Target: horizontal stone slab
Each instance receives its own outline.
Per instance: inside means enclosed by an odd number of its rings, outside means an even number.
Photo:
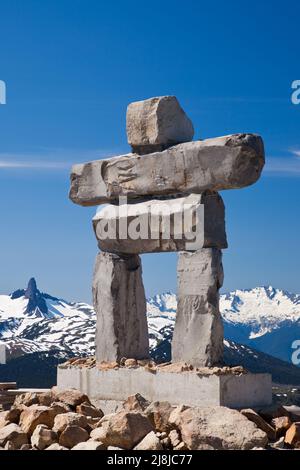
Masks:
[[[111,401],[115,404],[125,401],[129,396],[139,393],[149,401],[167,401],[174,405],[184,404],[191,406],[226,406],[232,408],[247,408],[267,406],[272,403],[272,386],[271,375],[267,374],[215,375],[206,376],[194,371],[175,373],[159,371],[155,373],[149,372],[142,368],[110,370],[102,371],[97,368],[82,368],[58,366],[57,384],[60,389],[75,388],[85,393],[94,401]]]
[[[198,193],[208,190],[217,191],[227,189],[235,189],[248,186],[256,182],[260,176],[265,161],[264,156],[264,145],[260,136],[252,134],[237,134],[228,136],[179,144],[161,152],[157,152],[142,156],[132,153],[104,160],[99,160],[73,166],[71,176],[70,198],[75,203],[85,206],[101,204],[117,200],[121,196],[126,196],[131,199],[147,196],[154,196],[176,194]]]
[[[181,198],[167,199],[153,199],[140,203],[119,205],[107,205],[100,210],[93,219],[93,225],[99,248],[103,251],[118,253],[135,254],[156,252],[189,251],[194,251],[204,247],[210,247],[227,248],[227,243],[225,227],[225,210],[223,201],[220,195],[216,193],[201,193]]]
[[[191,141],[193,139],[194,131],[192,123],[183,110],[175,96],[162,96],[151,98],[146,100],[130,103],[127,109],[126,122],[126,126],[128,142],[132,147],[133,151],[142,154],[149,153],[169,147],[175,144]]]

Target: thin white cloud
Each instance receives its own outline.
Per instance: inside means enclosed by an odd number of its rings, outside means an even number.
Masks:
[[[43,169],[63,169],[67,168],[72,164],[65,162],[54,162],[40,161],[35,162],[31,161],[32,162],[26,161],[27,162],[21,161],[7,161],[0,160],[0,170],[1,168],[8,169]]]
[[[300,150],[294,150],[290,152],[292,156],[282,157],[270,157],[266,159],[266,165],[264,170],[264,174],[265,173],[276,176],[295,176],[300,177]]]
[[[52,149],[54,150],[44,149],[37,153],[33,152],[32,154],[4,153],[0,153],[0,169],[31,170],[62,170],[69,169],[75,163],[99,159],[112,156],[122,152],[115,151],[95,150],[87,149],[89,150]]]

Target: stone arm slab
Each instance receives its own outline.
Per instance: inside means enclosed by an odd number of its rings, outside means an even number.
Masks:
[[[132,153],[104,160],[99,160],[73,166],[71,176],[70,199],[75,203],[85,206],[96,205],[115,201],[121,196],[126,196],[130,199],[177,194],[199,193],[207,190],[216,191],[246,187],[254,183],[259,179],[265,162],[263,141],[260,136],[253,134],[235,134],[227,136],[198,141],[189,142],[173,146],[161,152],[152,153],[145,156]]]

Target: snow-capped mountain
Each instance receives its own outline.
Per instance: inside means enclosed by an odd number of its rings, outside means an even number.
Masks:
[[[92,355],[94,351],[94,336],[96,319],[93,307],[84,303],[71,303],[39,291],[34,279],[30,279],[27,289],[20,289],[9,295],[0,295],[0,341],[6,343],[9,360],[30,353],[52,355],[62,358],[74,355]],[[270,368],[270,358],[263,356],[259,352],[290,362],[291,358],[293,341],[300,339],[300,296],[270,287],[259,287],[249,290],[240,290],[221,295],[220,306],[224,321],[225,337],[225,355],[230,363],[245,361],[252,364],[259,370],[259,362],[268,363]],[[147,310],[151,351],[154,357],[161,360],[170,358],[170,345],[175,321],[177,304],[176,295],[171,293],[165,293],[148,299]]]
[[[300,296],[270,286],[268,287],[259,287],[247,290],[237,290],[220,296],[220,310],[222,314],[224,325],[225,339],[246,345],[283,360],[290,362],[293,351],[292,346],[294,341],[300,340]],[[168,293],[166,294],[158,295],[148,300],[148,318],[150,333],[154,330],[158,331],[157,339],[162,339],[163,334],[170,334],[170,328],[174,323],[177,307],[175,294]]]
[[[8,357],[13,358],[25,354],[37,352],[55,350],[67,355],[93,354],[94,348],[95,312],[90,305],[83,303],[70,303],[41,292],[37,288],[35,280],[31,278],[26,290],[18,290],[9,295],[0,295],[0,341],[6,343]]]
[[[293,351],[292,345],[294,341],[300,340],[300,295],[292,294],[288,292],[270,287],[259,287],[249,290],[238,290],[221,296],[220,303],[220,307],[224,321],[225,337],[233,341],[244,344],[286,361],[290,362]]]

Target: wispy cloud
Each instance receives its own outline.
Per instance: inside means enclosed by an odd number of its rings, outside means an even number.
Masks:
[[[270,175],[278,176],[282,175],[283,176],[293,176],[300,177],[300,150],[292,150],[287,157],[270,157],[266,159],[266,164],[264,172]]]
[[[70,168],[75,163],[99,159],[122,153],[122,152],[115,150],[116,151],[106,150],[95,150],[87,149],[89,150],[51,149],[43,149],[42,151],[23,154],[17,153],[0,153],[0,169],[23,170],[65,170]]]
[[[68,168],[71,164],[66,162],[58,162],[36,161],[38,162],[32,161],[21,161],[1,160],[0,158],[0,170],[1,168],[8,169],[33,169],[31,170],[38,169],[42,170],[45,169],[51,169],[56,170]]]

